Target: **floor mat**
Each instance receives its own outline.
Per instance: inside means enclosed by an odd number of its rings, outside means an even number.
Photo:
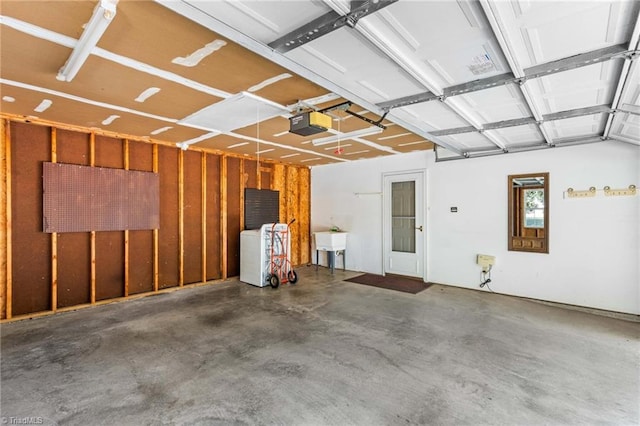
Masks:
[[[432,284],[425,283],[420,279],[415,279],[401,276],[389,275],[384,276],[365,273],[365,274],[346,280],[345,281],[367,285],[393,290],[414,294],[416,294],[428,288]]]

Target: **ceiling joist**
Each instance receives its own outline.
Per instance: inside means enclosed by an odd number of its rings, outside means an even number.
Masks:
[[[359,20],[399,0],[381,0],[377,1],[363,0],[353,0],[350,4],[350,11],[345,15],[340,14],[332,10],[304,25],[279,38],[268,44],[268,46],[280,53],[285,53],[303,45],[343,27],[354,28]]]
[[[545,122],[560,120],[604,113],[608,114],[615,112],[607,105],[601,105],[597,106],[587,107],[547,114],[543,115],[543,120],[537,121],[532,117],[521,118],[489,123],[484,124],[480,130],[470,126],[441,130],[430,132],[436,136],[443,136],[466,133],[479,132],[533,124],[539,125]]]

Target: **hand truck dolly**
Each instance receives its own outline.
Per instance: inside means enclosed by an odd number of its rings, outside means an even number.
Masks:
[[[291,264],[290,259],[290,225],[296,221],[293,219],[287,224],[274,223],[271,229],[271,241],[269,265],[269,270],[266,276],[266,281],[273,289],[278,288],[280,284],[288,283],[293,284],[297,283],[298,277]]]

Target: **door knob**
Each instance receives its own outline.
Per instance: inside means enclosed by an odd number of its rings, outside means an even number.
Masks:
[[[423,230],[423,226],[422,225],[418,227],[415,228],[418,230],[422,232]]]

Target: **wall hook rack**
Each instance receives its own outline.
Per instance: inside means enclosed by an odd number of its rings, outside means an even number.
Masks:
[[[606,197],[607,196],[631,196],[636,195],[637,190],[636,189],[636,185],[631,184],[627,187],[629,188],[617,189],[611,189],[608,185],[603,188]]]
[[[569,198],[595,197],[596,193],[596,188],[592,186],[587,190],[575,190],[571,187],[567,189],[566,193]]]
[[[625,188],[613,189],[609,186],[604,186],[601,191],[603,192],[605,196],[635,196],[637,193],[637,189],[636,185],[632,184]],[[565,191],[566,197],[571,198],[578,198],[595,197],[600,190],[598,190],[593,186],[586,190],[575,190],[570,187]]]

